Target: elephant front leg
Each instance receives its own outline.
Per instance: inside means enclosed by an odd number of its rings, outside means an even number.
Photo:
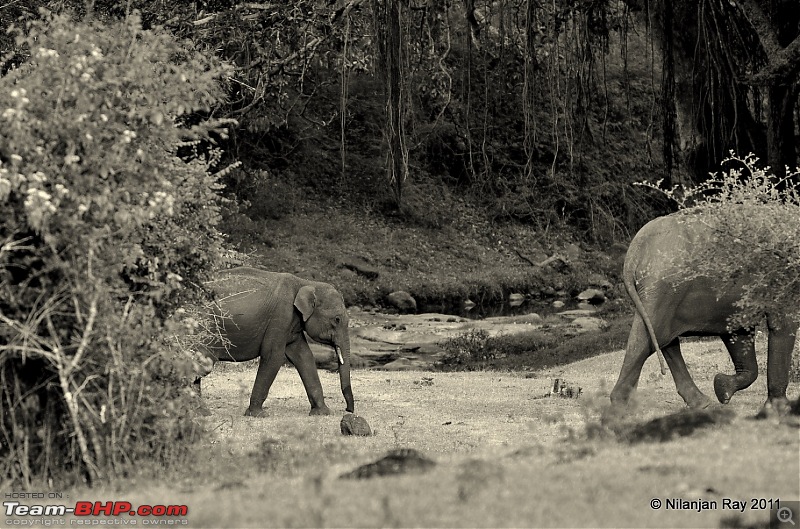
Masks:
[[[325,405],[322,387],[318,374],[315,360],[305,337],[301,336],[286,347],[286,356],[296,368],[300,376],[306,391],[311,407],[310,415],[329,415],[333,412]]]
[[[722,335],[721,337],[733,361],[736,373],[735,375],[717,374],[714,379],[714,389],[719,402],[726,404],[737,391],[749,387],[758,377],[758,368],[756,360],[754,336],[751,331],[744,331],[739,333]]]
[[[282,351],[266,350],[262,350],[256,377],[250,400],[250,404],[244,415],[246,416],[261,417],[267,416],[262,407],[267,397],[270,388],[281,366],[285,362],[285,357]]]

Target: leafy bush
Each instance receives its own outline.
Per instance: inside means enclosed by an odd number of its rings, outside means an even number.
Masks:
[[[494,356],[489,345],[490,337],[487,331],[480,329],[471,329],[463,333],[447,339],[441,344],[445,351],[441,359],[441,363],[446,366],[454,367],[459,366],[465,366],[474,367],[474,363],[489,360]]]
[[[705,246],[691,256],[686,269],[692,271],[683,280],[690,280],[699,277],[720,277],[728,280],[715,285],[720,293],[741,289],[743,295],[737,303],[738,310],[729,323],[735,327],[751,325],[765,313],[786,313],[800,318],[800,195],[790,184],[799,173],[792,173],[780,180],[771,175],[769,167],[758,168],[758,159],[751,154],[741,159],[732,154],[722,163],[732,165],[731,169],[694,188],[688,189],[676,187],[664,193],[676,201],[684,215],[703,215],[703,220],[715,234],[715,244]]]
[[[626,312],[613,310],[602,313],[609,322],[608,327],[600,332],[585,332],[565,337],[563,328],[546,326],[520,333],[490,336],[484,330],[471,330],[447,340],[442,345],[445,350],[440,367],[447,370],[460,370],[489,369],[526,371],[542,369],[574,362],[608,352],[624,348],[630,327],[630,315]]]
[[[0,317],[0,478],[27,485],[40,480],[96,479],[116,476],[149,459],[160,465],[178,460],[195,434],[193,396],[185,383],[196,369],[195,361],[169,337],[197,333],[197,324],[178,308],[207,298],[201,285],[221,260],[222,238],[216,227],[219,218],[218,173],[212,172],[221,152],[212,148],[199,157],[196,147],[209,144],[211,134],[224,137],[226,123],[206,117],[223,96],[218,80],[227,72],[226,67],[158,29],[143,31],[137,15],[107,26],[46,14],[15,35],[19,47],[30,53],[26,62],[0,79]]]

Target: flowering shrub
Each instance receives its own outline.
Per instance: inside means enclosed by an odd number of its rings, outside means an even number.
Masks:
[[[780,181],[770,174],[770,169],[758,167],[758,158],[751,154],[741,159],[732,153],[723,163],[733,166],[728,172],[716,175],[705,183],[691,189],[676,187],[664,193],[677,202],[682,213],[688,215],[701,214],[715,235],[715,243],[699,250],[687,265],[688,275],[683,280],[690,280],[702,275],[729,279],[717,285],[720,293],[739,288],[742,292],[737,311],[730,323],[732,327],[751,325],[765,313],[786,313],[800,318],[800,194],[789,184],[798,176],[798,172],[791,173]]]
[[[226,122],[208,117],[224,95],[219,84],[228,71],[224,65],[159,30],[142,30],[138,16],[108,26],[47,15],[17,33],[17,44],[30,52],[26,62],[0,79],[0,271],[0,478],[28,484],[39,479],[103,478],[126,471],[132,462],[154,460],[159,464],[179,460],[194,432],[193,397],[184,382],[192,377],[195,362],[169,337],[195,332],[196,326],[180,307],[206,299],[202,284],[219,263],[223,248],[217,225],[219,218],[219,149],[212,148],[199,157],[197,145],[213,145],[212,137],[224,137]]]

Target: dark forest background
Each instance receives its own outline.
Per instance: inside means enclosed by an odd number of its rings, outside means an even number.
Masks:
[[[38,7],[113,20],[139,9],[145,26],[163,25],[172,33],[237,66],[227,83],[227,103],[211,112],[239,121],[224,145],[228,157],[244,164],[227,179],[228,190],[246,202],[249,217],[279,215],[286,198],[271,192],[278,183],[309,190],[317,200],[436,221],[442,207],[434,198],[448,192],[472,198],[496,221],[517,220],[542,228],[566,225],[588,241],[626,240],[641,223],[668,207],[650,192],[630,186],[633,181],[664,179],[664,185],[704,181],[731,150],[743,155],[752,151],[780,175],[784,166],[796,166],[797,71],[800,60],[800,9],[790,0],[685,1],[615,0],[382,1],[376,0],[273,2],[131,0],[127,2],[105,1],[11,2],[0,8],[0,24],[7,26],[22,17],[38,17]],[[23,49],[4,64],[4,70],[25,58]],[[5,37],[0,49],[13,50],[14,43]]]

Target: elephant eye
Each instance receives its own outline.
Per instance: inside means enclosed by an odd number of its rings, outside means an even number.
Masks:
[[[334,320],[336,325],[339,325],[341,322],[341,317],[339,316],[335,316]]]

